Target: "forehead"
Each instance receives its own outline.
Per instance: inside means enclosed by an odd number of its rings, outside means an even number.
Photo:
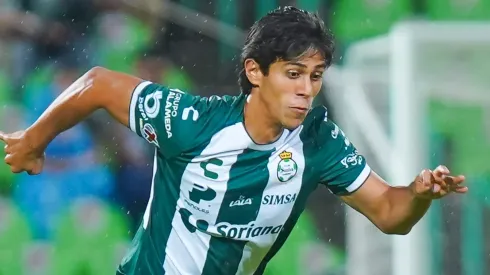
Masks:
[[[306,52],[306,53],[294,59],[290,60],[278,60],[276,63],[281,66],[288,66],[290,65],[295,66],[293,65],[311,68],[321,67],[324,68],[326,67],[325,59],[323,55],[321,53],[317,52]]]

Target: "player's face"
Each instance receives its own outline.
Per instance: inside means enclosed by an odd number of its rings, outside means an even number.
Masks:
[[[259,94],[266,103],[272,116],[286,128],[293,129],[297,127],[302,123],[312,106],[313,100],[320,90],[322,86],[322,76],[326,68],[325,61],[322,55],[318,53],[306,54],[301,59],[290,61],[279,61],[271,64],[268,75],[263,77],[260,87],[262,92]]]

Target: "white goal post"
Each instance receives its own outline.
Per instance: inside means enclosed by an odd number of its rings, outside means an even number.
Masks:
[[[388,34],[358,42],[350,46],[343,56],[344,65],[331,67],[325,77],[326,88],[324,95],[334,108],[334,112],[339,122],[354,143],[358,143],[361,151],[367,151],[379,173],[392,184],[398,186],[407,184],[424,168],[429,168],[427,122],[427,112],[429,99],[435,97],[444,101],[455,101],[490,106],[490,78],[473,73],[483,70],[488,74],[490,67],[490,22],[442,22],[408,21],[395,24]],[[408,236],[386,236],[363,232],[359,238],[359,226],[368,221],[349,210],[347,227],[348,237],[348,275],[368,274],[419,275],[431,275],[431,259],[428,224],[424,218]],[[388,249],[376,248],[376,243],[385,244],[389,238]],[[383,257],[388,266],[383,269],[376,265],[383,263]],[[383,256],[375,255],[374,251],[384,251]],[[479,70],[476,66],[483,66]]]

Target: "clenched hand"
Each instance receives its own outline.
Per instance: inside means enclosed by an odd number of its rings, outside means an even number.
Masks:
[[[5,163],[10,166],[12,172],[17,173],[26,172],[31,175],[40,174],[43,168],[45,157],[44,150],[36,149],[25,134],[25,131],[19,131],[14,133],[8,134],[0,132],[0,140],[5,143],[4,150],[6,154],[5,159]]]

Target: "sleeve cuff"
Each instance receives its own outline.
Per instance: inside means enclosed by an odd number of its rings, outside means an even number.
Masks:
[[[130,100],[129,120],[129,126],[132,131],[136,133],[137,133],[136,128],[137,123],[136,122],[136,113],[138,102],[138,100],[139,96],[144,89],[145,88],[152,83],[148,81],[145,81],[137,85],[132,94],[131,101]]]
[[[365,166],[359,175],[346,189],[349,193],[351,193],[355,191],[362,186],[362,184],[366,181],[369,176],[371,172],[371,168],[366,164]]]

